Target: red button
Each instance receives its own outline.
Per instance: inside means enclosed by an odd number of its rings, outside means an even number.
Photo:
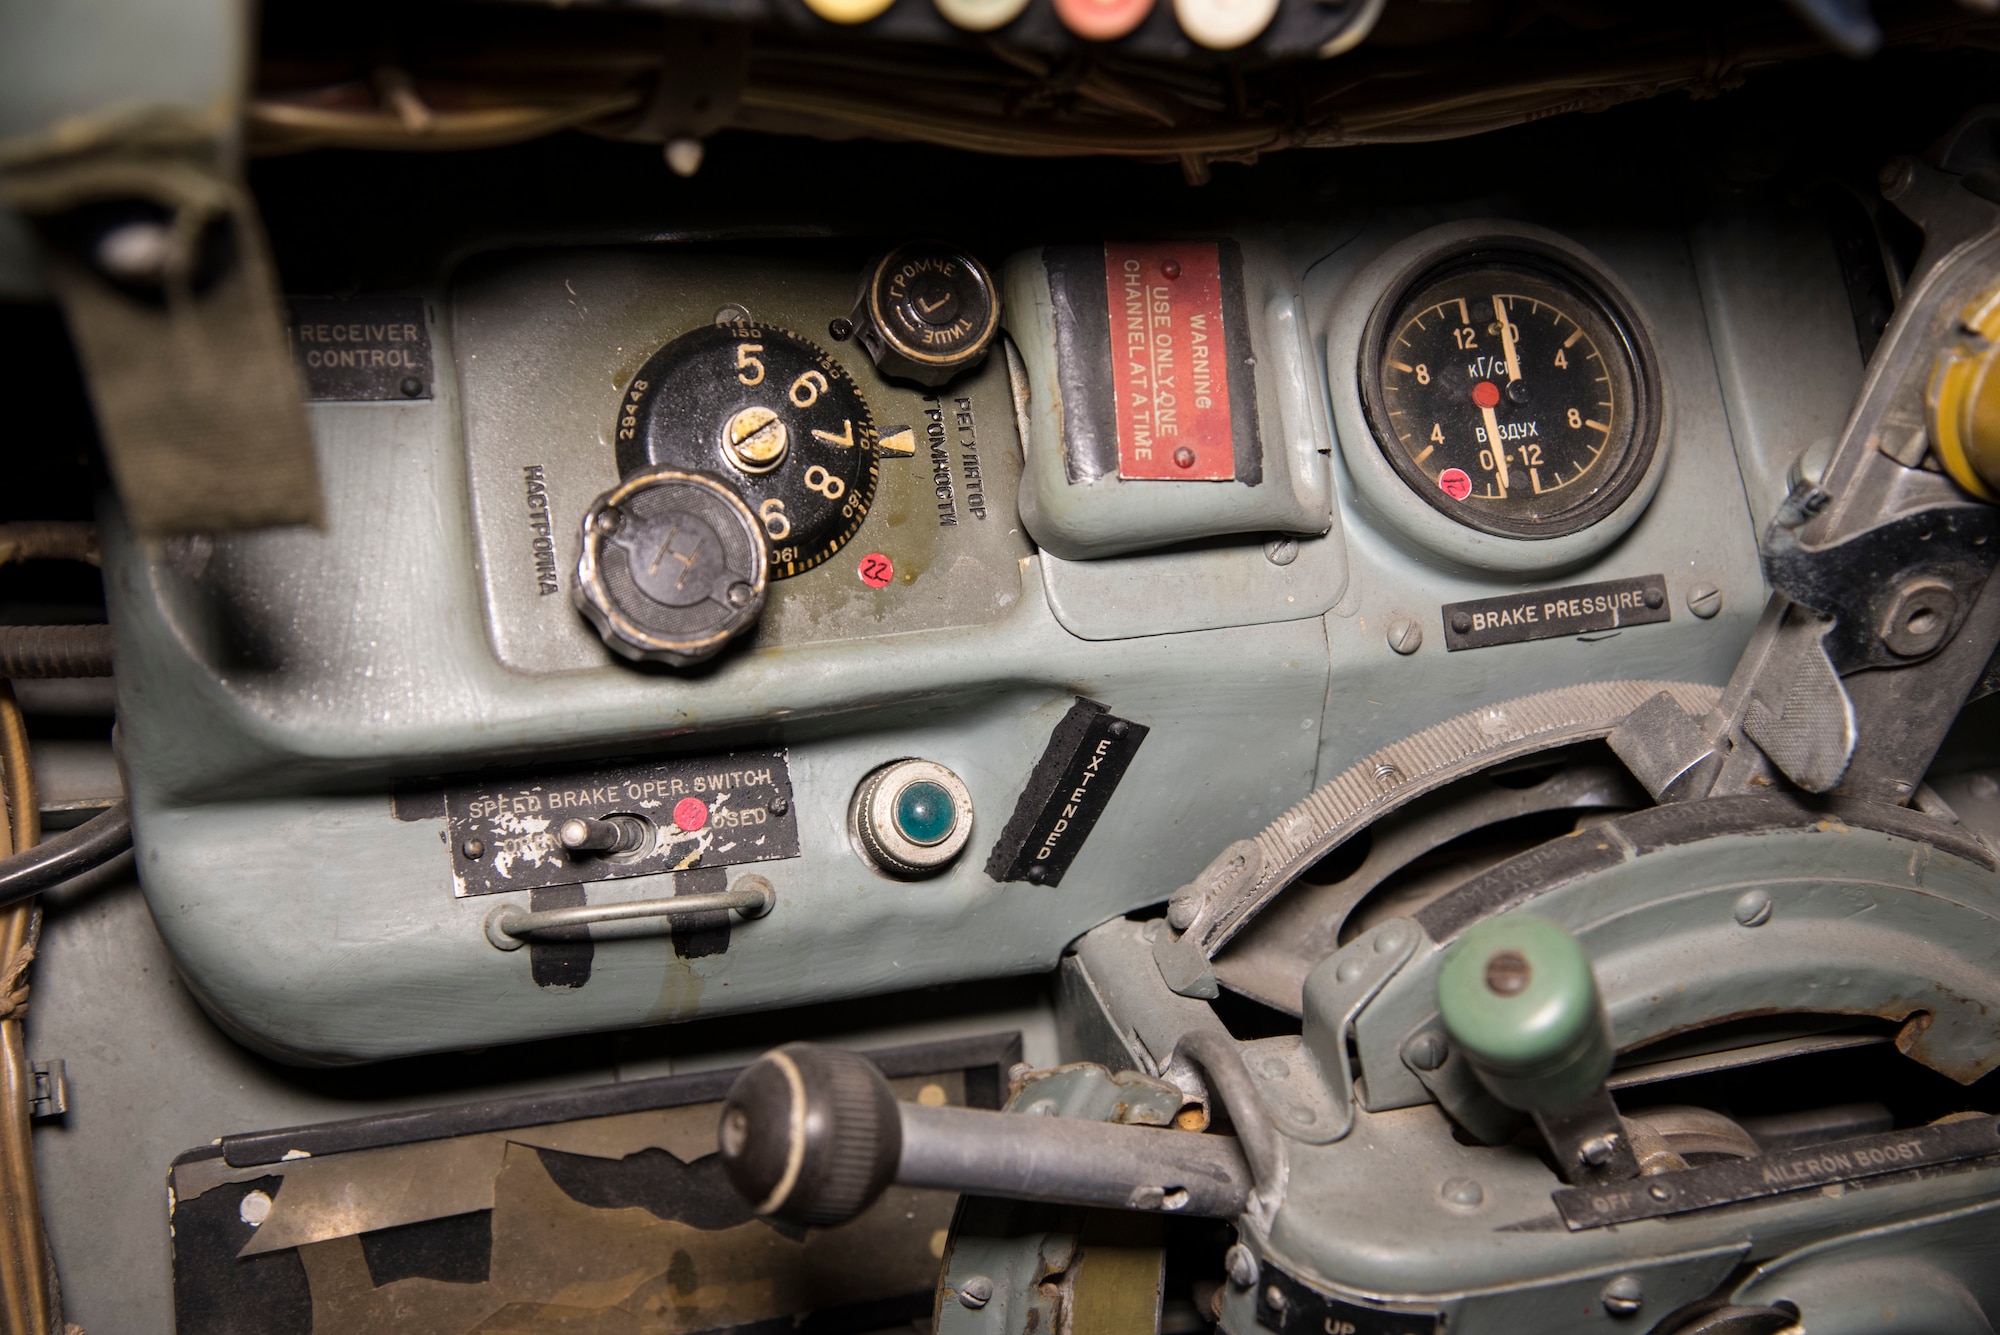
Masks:
[[[708,823],[709,809],[701,800],[691,797],[683,799],[676,804],[673,810],[673,823],[683,832],[692,833],[700,830]]]
[[[1475,405],[1483,409],[1496,407],[1500,399],[1500,392],[1497,386],[1489,381],[1480,381],[1473,386],[1471,394]]]
[[[1062,22],[1078,35],[1089,40],[1108,41],[1127,35],[1143,22],[1153,6],[1153,0],[1054,0],[1055,9]]]

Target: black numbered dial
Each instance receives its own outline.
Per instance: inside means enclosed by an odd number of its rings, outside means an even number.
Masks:
[[[845,366],[810,341],[775,326],[747,322],[703,327],[676,338],[647,360],[624,395],[618,423],[618,464],[623,475],[664,466],[700,471],[722,480],[742,496],[765,534],[770,579],[786,578],[812,568],[838,552],[860,527],[873,501],[878,479],[878,433],[866,403]]]
[[[1649,467],[1658,438],[1657,395],[1651,357],[1635,320],[1608,289],[1571,264],[1540,255],[1486,252],[1430,268],[1384,305],[1371,323],[1370,364],[1363,368],[1364,399],[1384,454],[1408,484],[1436,508],[1465,525],[1506,536],[1541,538],[1574,532],[1604,517],[1630,495]]]

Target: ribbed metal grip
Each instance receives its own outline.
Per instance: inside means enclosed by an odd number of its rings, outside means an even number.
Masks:
[[[903,1137],[898,1105],[885,1077],[866,1058],[840,1049],[800,1043],[776,1049],[745,1070],[732,1086],[723,1110],[719,1136],[724,1167],[733,1185],[760,1213],[807,1225],[831,1225],[852,1219],[870,1206],[891,1181],[902,1153]]]

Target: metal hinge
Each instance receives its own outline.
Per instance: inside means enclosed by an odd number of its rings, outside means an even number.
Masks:
[[[68,1105],[68,1092],[64,1062],[60,1058],[46,1062],[32,1062],[33,1091],[30,1112],[30,1119],[43,1119],[57,1117],[66,1113]]]

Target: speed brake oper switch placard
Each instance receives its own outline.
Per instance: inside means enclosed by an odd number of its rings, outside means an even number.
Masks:
[[[1115,717],[1100,703],[1079,698],[1055,729],[984,869],[995,882],[1026,881],[1040,885],[1057,886],[1090,834],[1148,732],[1148,727]]]
[[[1252,352],[1239,249],[1229,241],[1174,241],[1047,247],[1042,253],[1050,288],[1065,466],[1071,484],[1111,476],[1127,481],[1200,481],[1260,485],[1263,471]]]
[[[455,786],[445,789],[444,803],[456,895],[470,896],[798,857],[799,839],[785,750],[747,750],[714,757],[680,758],[496,784]],[[648,836],[638,848],[610,855],[571,852],[560,844],[562,822],[575,817],[602,820],[615,816],[637,817]]]

